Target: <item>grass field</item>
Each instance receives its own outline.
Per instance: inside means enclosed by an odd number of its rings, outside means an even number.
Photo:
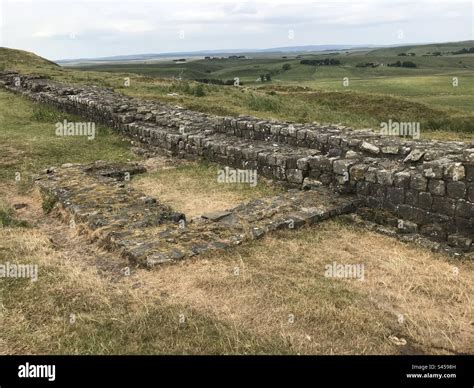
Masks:
[[[116,253],[103,251],[50,214],[43,213],[40,195],[33,184],[35,174],[44,168],[65,163],[86,163],[98,160],[119,161],[139,160],[146,164],[150,171],[131,180],[132,186],[191,215],[228,208],[248,199],[276,193],[282,189],[262,180],[256,187],[217,184],[215,165],[193,162],[178,162],[162,156],[146,160],[134,153],[129,142],[101,125],[94,140],[55,136],[55,123],[71,116],[0,89],[0,262],[38,264],[38,282],[22,279],[0,279],[0,354],[471,354],[474,350],[473,314],[474,262],[458,259],[376,233],[343,217],[303,230],[278,232],[258,241],[223,252],[216,252],[153,270],[133,269],[128,277],[123,271],[129,264]],[[425,133],[427,137],[472,139],[472,87],[472,70],[455,63],[460,60],[472,66],[472,58],[434,57],[440,62],[432,68],[398,69],[353,69],[352,65],[371,57],[363,53],[349,53],[340,68],[322,69],[273,58],[255,59],[258,72],[292,63],[292,69],[274,76],[272,82],[248,84],[241,88],[205,85],[205,97],[195,97],[196,81],[163,79],[140,73],[140,69],[112,69],[108,72],[61,68],[32,55],[0,48],[0,67],[45,75],[66,82],[105,85],[123,93],[175,103],[202,111],[224,114],[247,114],[291,120],[341,122],[359,127],[373,125],[391,117],[446,126],[443,131]],[[365,265],[365,280],[326,278],[325,266],[335,262]],[[225,79],[233,73],[228,62],[212,71]],[[241,74],[251,80],[253,70],[238,59]],[[452,75],[459,73],[459,89],[445,87]],[[344,71],[351,72],[349,89],[343,89],[340,79]],[[131,77],[131,87],[123,87],[123,77]],[[196,71],[209,70],[197,61]]]
[[[288,231],[269,236],[262,240],[221,253],[213,253],[154,270],[133,269],[129,277],[122,270],[129,264],[117,255],[97,248],[51,215],[43,214],[40,197],[31,181],[16,183],[15,172],[31,175],[43,168],[68,162],[91,162],[99,159],[124,161],[138,158],[131,152],[129,143],[100,127],[96,140],[54,137],[54,123],[64,115],[52,108],[33,103],[19,96],[0,91],[1,142],[0,215],[3,221],[0,227],[0,261],[39,265],[39,275],[36,283],[26,279],[0,279],[1,330],[0,353],[9,354],[350,354],[441,354],[472,353],[473,336],[471,319],[474,267],[472,262],[458,260],[401,242],[340,219],[295,232]],[[279,190],[263,181],[254,189],[216,184],[214,166],[185,162],[179,164],[158,158],[146,161],[153,165],[149,173],[131,181],[134,186],[150,195],[158,195],[191,214],[227,207],[252,196],[269,195]],[[333,279],[324,276],[325,266],[334,262],[361,263],[365,266],[365,281]],[[14,211],[13,204],[26,204],[23,208]]]

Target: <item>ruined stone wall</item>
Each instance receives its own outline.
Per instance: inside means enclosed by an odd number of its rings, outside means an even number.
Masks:
[[[356,130],[339,125],[301,124],[261,120],[250,117],[218,117],[152,101],[144,101],[117,94],[109,89],[88,86],[76,87],[61,84],[38,78],[30,78],[13,74],[2,74],[0,80],[7,89],[24,94],[37,101],[52,104],[65,111],[78,114],[91,120],[102,123],[149,146],[164,149],[179,157],[199,157],[235,168],[255,169],[264,176],[299,187],[309,187],[320,184],[328,185],[337,192],[357,195],[363,205],[360,209],[361,214],[377,222],[397,227],[400,232],[412,233],[417,232],[464,250],[473,250],[472,239],[474,235],[474,144],[406,139],[392,136],[382,136],[371,130]]]

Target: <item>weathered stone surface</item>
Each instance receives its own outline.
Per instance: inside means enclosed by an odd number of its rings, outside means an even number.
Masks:
[[[426,191],[427,187],[427,179],[425,178],[420,174],[415,174],[411,176],[410,187],[410,188],[422,191]]]
[[[432,209],[436,212],[442,214],[451,215],[449,216],[454,216],[456,207],[456,202],[452,199],[444,197],[440,197],[436,196],[433,199]]]
[[[302,189],[304,190],[308,190],[317,188],[323,185],[321,181],[307,177],[306,179],[305,177],[302,185]]]
[[[349,172],[349,169],[352,164],[354,164],[354,160],[348,160],[340,159],[342,160],[338,160],[334,161],[333,166],[333,170],[335,174],[342,175]]]
[[[376,155],[380,153],[380,148],[371,143],[367,142],[364,141],[360,146],[360,149],[369,153],[374,154]]]
[[[416,190],[410,189],[406,189],[405,194],[405,203],[408,205],[416,207],[418,206],[418,200],[419,192]]]
[[[48,198],[53,197],[68,214],[68,218],[74,222],[79,230],[93,236],[104,247],[111,250],[118,250],[134,264],[149,267],[194,256],[210,250],[230,248],[246,240],[258,238],[269,232],[283,228],[294,229],[321,221],[330,217],[355,211],[356,206],[354,197],[336,195],[326,187],[319,187],[309,191],[293,190],[277,196],[253,200],[229,210],[205,214],[197,221],[185,222],[185,216],[162,204],[158,200],[144,201],[145,195],[125,186],[118,178],[104,176],[103,172],[111,170],[110,166],[101,163],[87,166],[76,166],[54,170],[42,175],[38,181],[43,194]],[[125,172],[135,169],[134,165],[114,166],[112,170]]]
[[[399,152],[399,146],[384,146],[386,147],[382,147],[382,153],[384,154],[397,155]]]
[[[459,200],[457,203],[456,208],[456,215],[460,217],[467,218],[474,218],[474,203],[472,202],[467,201],[463,200]]]
[[[465,170],[464,166],[460,163],[452,163],[448,165],[447,165],[444,170],[444,175],[454,181],[462,180],[465,176]]]
[[[377,174],[377,169],[373,167],[368,167],[365,173],[365,179],[367,182],[376,183],[377,183],[377,177],[376,172]]]
[[[387,186],[391,186],[393,183],[393,176],[391,171],[385,170],[377,170],[376,174],[377,178],[377,183]]]
[[[386,196],[388,201],[394,204],[403,204],[405,200],[405,196],[404,189],[402,188],[392,187],[388,187]]]
[[[362,164],[359,164],[351,166],[349,171],[351,179],[355,181],[359,181],[364,180],[365,173],[368,167],[368,166]]]
[[[445,195],[446,190],[445,186],[446,186],[444,181],[442,180],[430,179],[428,184],[428,188],[431,193],[436,195],[443,196]]]
[[[459,248],[463,250],[469,250],[470,246],[472,245],[473,241],[471,237],[467,237],[459,234],[452,234],[448,236],[448,245]]]
[[[287,180],[291,183],[297,183],[299,184],[303,182],[303,174],[301,170],[297,169],[288,169],[286,172],[286,176]]]
[[[439,161],[435,161],[431,162],[425,162],[423,165],[423,173],[424,177],[429,178],[435,178],[439,179],[443,177],[443,173],[444,167]]]
[[[415,223],[410,221],[399,219],[401,220],[398,220],[397,226],[399,233],[408,233],[406,234],[415,233],[418,231],[418,225]]]
[[[474,202],[474,183],[472,183],[468,185],[468,191],[467,198],[470,202]]]
[[[418,201],[418,205],[423,209],[430,210],[432,205],[433,200],[431,194],[427,192],[420,192],[419,194]]]
[[[465,172],[466,180],[470,182],[474,182],[474,164],[466,164],[465,167]]]
[[[423,156],[425,153],[425,151],[418,149],[414,149],[414,150],[410,152],[410,154],[402,161],[406,163],[411,162],[416,162],[420,160]]]
[[[465,197],[466,193],[466,186],[464,182],[458,181],[454,181],[452,182],[448,182],[447,185],[447,195],[451,198],[460,199]]]
[[[394,182],[395,186],[399,187],[408,188],[410,184],[410,183],[411,176],[409,172],[402,171],[404,172],[399,172],[394,174]]]

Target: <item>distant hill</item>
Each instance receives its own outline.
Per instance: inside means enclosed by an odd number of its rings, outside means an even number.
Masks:
[[[0,70],[29,70],[49,68],[57,68],[60,66],[53,62],[30,52],[10,48],[0,47]]]
[[[63,59],[57,61],[57,63],[64,65],[94,63],[111,62],[151,61],[166,58],[181,57],[224,56],[235,54],[249,54],[247,55],[262,53],[262,54],[277,53],[300,53],[315,52],[334,51],[356,49],[369,49],[381,46],[367,45],[346,45],[335,44],[331,45],[314,45],[278,47],[265,49],[226,49],[208,50],[161,53],[154,53],[130,55],[124,55],[107,57],[93,58]]]
[[[402,53],[411,54],[409,53],[414,53],[416,56],[432,54],[438,52],[442,54],[444,53],[446,54],[460,50],[464,48],[469,48],[474,47],[474,40],[467,41],[456,42],[442,43],[428,44],[418,45],[409,45],[390,47],[379,48],[371,51],[367,53],[367,55],[380,56],[397,56]]]

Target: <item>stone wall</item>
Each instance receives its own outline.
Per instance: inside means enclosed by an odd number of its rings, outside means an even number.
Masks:
[[[329,186],[336,192],[356,195],[362,204],[358,212],[369,219],[398,228],[401,233],[419,233],[466,251],[473,249],[472,241],[474,234],[474,144],[409,139],[391,136],[382,136],[372,130],[356,130],[338,125],[302,124],[261,120],[250,117],[217,117],[154,101],[143,101],[115,93],[110,89],[88,86],[70,86],[35,77],[27,77],[12,73],[0,75],[0,81],[7,89],[24,94],[37,101],[54,105],[63,110],[112,127],[120,133],[132,137],[149,146],[167,150],[174,155],[182,157],[199,157],[235,168],[255,169],[264,176],[302,188],[310,188],[321,184]]]

